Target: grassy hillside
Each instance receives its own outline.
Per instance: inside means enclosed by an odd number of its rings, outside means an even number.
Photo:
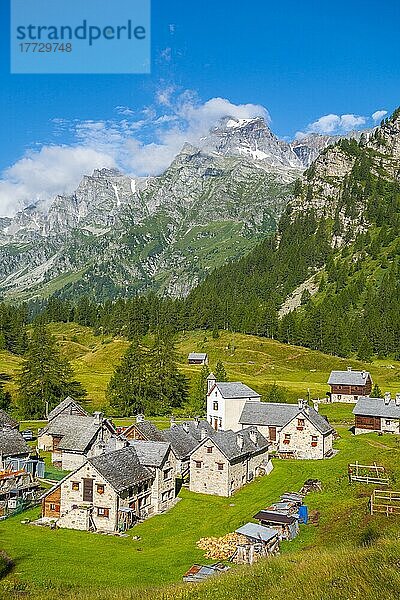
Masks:
[[[258,479],[230,498],[220,498],[181,491],[181,501],[167,514],[156,516],[135,527],[130,534],[142,536],[139,541],[68,530],[53,530],[21,524],[21,516],[6,520],[0,527],[0,546],[16,561],[15,573],[5,579],[2,589],[9,594],[16,587],[30,593],[27,598],[43,599],[56,597],[80,599],[92,597],[105,598],[138,599],[143,596],[143,588],[151,588],[145,595],[150,600],[172,599],[221,600],[254,597],[271,600],[284,596],[310,600],[356,598],[378,599],[377,590],[381,589],[381,598],[389,599],[398,597],[394,592],[399,583],[398,561],[400,517],[369,516],[368,504],[371,487],[358,484],[349,485],[347,478],[347,464],[356,460],[369,463],[374,461],[387,467],[394,488],[400,484],[399,458],[400,442],[396,436],[372,434],[354,437],[345,429],[340,428],[341,438],[334,445],[340,451],[333,459],[322,461],[292,461],[275,460],[272,475]],[[251,520],[256,511],[278,498],[285,491],[298,490],[307,477],[317,477],[323,482],[323,491],[307,496],[308,509],[320,511],[319,525],[302,526],[298,539],[282,544],[282,556],[261,562],[254,567],[232,568],[233,573],[203,586],[165,589],[166,585],[179,583],[184,572],[194,562],[207,562],[195,544],[201,536],[224,534]],[[39,510],[32,510],[28,516],[34,518]]]
[[[368,364],[349,359],[342,359],[300,347],[283,344],[269,339],[221,331],[219,339],[213,339],[210,332],[196,331],[181,334],[178,339],[177,347],[181,369],[192,382],[199,372],[200,367],[187,365],[187,356],[190,351],[206,351],[209,355],[211,369],[219,359],[224,362],[230,380],[241,380],[263,394],[275,382],[286,389],[290,399],[307,396],[308,388],[312,398],[324,397],[329,388],[326,384],[331,369],[344,369],[348,366],[359,369],[366,368],[371,371],[374,381],[378,383],[383,391],[400,392],[400,362],[385,360],[378,360]],[[59,346],[64,355],[71,360],[78,380],[82,382],[89,394],[89,405],[94,408],[101,408],[105,402],[105,391],[112,373],[128,345],[127,341],[104,336],[95,336],[91,329],[72,324],[62,324],[49,325],[58,342]],[[3,350],[0,354],[0,371],[15,375],[21,360]],[[340,407],[326,407],[326,411],[334,411],[340,421]],[[344,407],[344,414],[349,414],[349,407]],[[16,389],[12,381],[9,388]]]

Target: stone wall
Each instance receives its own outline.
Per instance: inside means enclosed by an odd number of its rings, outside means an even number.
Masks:
[[[324,437],[314,425],[306,419],[304,419],[304,425],[301,429],[298,424],[298,419],[297,417],[281,429],[279,439],[279,452],[286,452],[291,451],[295,453],[296,458],[305,459],[322,459],[327,452],[332,448],[332,434]],[[285,435],[290,435],[290,439],[289,443],[284,443]],[[300,414],[300,419],[304,418]],[[314,442],[312,437],[316,437]]]

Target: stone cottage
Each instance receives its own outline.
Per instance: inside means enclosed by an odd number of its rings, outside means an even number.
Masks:
[[[398,393],[393,400],[390,393],[385,393],[384,398],[377,398],[363,397],[359,398],[357,403],[353,410],[355,417],[355,434],[372,432],[395,433],[400,434],[400,394]]]
[[[269,462],[269,456],[268,452],[270,444],[260,432],[254,427],[250,427],[237,432],[229,431],[218,431],[212,436],[205,437],[193,451],[190,458],[190,490],[194,492],[228,497],[259,475],[269,472],[273,468]]]
[[[69,396],[64,400],[57,405],[48,415],[47,420],[50,421],[61,414],[66,415],[89,416],[89,414],[84,410],[80,404],[76,402],[73,398]]]
[[[246,402],[240,417],[241,427],[256,426],[271,444],[271,448],[283,456],[288,456],[301,459],[321,459],[331,456],[333,452],[333,442],[334,430],[326,419],[318,413],[315,409],[310,407],[304,400],[299,400],[297,404],[257,402]]]
[[[0,429],[0,469],[5,469],[9,460],[16,459],[22,459],[24,460],[29,458],[31,449],[17,429],[6,426]]]
[[[82,465],[88,458],[102,453],[111,436],[115,433],[115,429],[109,420],[103,418],[102,414],[98,412],[91,416],[82,416],[74,414],[61,414],[53,418],[41,431],[38,437],[38,448],[43,450],[52,452],[52,461],[55,466],[64,470],[73,470]]]
[[[329,398],[331,402],[356,403],[359,397],[365,397],[370,395],[372,388],[372,379],[370,373],[364,370],[360,371],[354,370],[349,366],[346,371],[332,371],[327,384],[331,387]]]

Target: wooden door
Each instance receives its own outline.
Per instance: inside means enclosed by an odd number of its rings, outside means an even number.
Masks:
[[[276,427],[269,427],[269,435],[270,441],[276,441]]]
[[[83,479],[83,501],[88,502],[93,502],[93,479],[92,479],[87,478]]]

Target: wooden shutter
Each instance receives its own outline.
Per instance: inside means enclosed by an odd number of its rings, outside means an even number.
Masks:
[[[90,479],[86,478],[84,479],[83,480],[83,501],[88,502],[93,502],[93,479]]]

